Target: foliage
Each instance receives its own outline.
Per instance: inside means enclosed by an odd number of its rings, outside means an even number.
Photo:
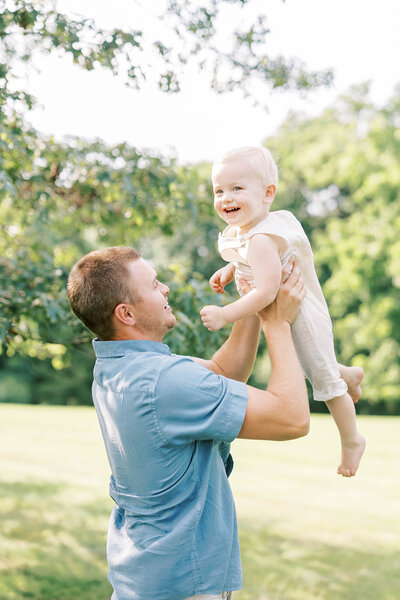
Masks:
[[[32,106],[33,98],[19,87],[16,67],[23,61],[31,66],[33,53],[38,52],[56,52],[70,56],[74,63],[89,71],[102,65],[124,79],[127,85],[138,90],[148,78],[153,78],[161,90],[170,93],[179,92],[182,73],[186,64],[197,64],[199,70],[212,73],[212,87],[219,93],[239,88],[249,96],[253,80],[261,81],[270,88],[303,89],[329,84],[332,78],[332,72],[309,72],[299,61],[278,56],[272,58],[267,51],[267,37],[269,32],[265,14],[253,15],[253,0],[203,0],[199,2],[184,0],[163,0],[158,18],[165,32],[162,40],[155,38],[153,28],[101,30],[92,19],[67,16],[58,11],[56,0],[0,0],[0,80],[3,93],[0,104]],[[221,25],[233,22],[234,29],[229,28],[225,35],[218,35]],[[140,24],[142,7],[138,5],[135,21]]]
[[[69,54],[77,65],[88,70],[103,66],[116,75],[125,76],[127,84],[139,87],[147,75],[158,70],[158,85],[166,92],[179,91],[178,70],[195,57],[201,69],[212,66],[215,87],[220,91],[243,85],[257,72],[274,87],[289,86],[307,87],[327,82],[331,75],[307,73],[282,59],[268,61],[265,52],[266,27],[264,18],[253,19],[248,29],[244,29],[247,0],[213,0],[194,6],[186,0],[165,2],[161,14],[164,24],[171,28],[172,35],[163,44],[144,30],[100,29],[93,20],[62,15],[52,0],[0,0],[0,224],[2,235],[0,241],[0,295],[2,306],[0,318],[0,343],[6,344],[9,354],[19,353],[41,358],[50,357],[58,367],[62,362],[59,344],[76,345],[88,338],[67,309],[65,286],[69,266],[85,252],[95,247],[117,244],[133,244],[149,235],[170,235],[175,227],[187,222],[187,213],[194,215],[197,196],[188,186],[187,172],[180,177],[174,161],[153,155],[143,155],[125,144],[109,147],[98,141],[90,144],[73,138],[60,143],[40,135],[25,124],[22,113],[35,102],[20,86],[21,63],[33,69],[37,52],[56,52]],[[217,21],[221,11],[230,8],[240,8],[241,27],[232,33],[234,48],[223,53],[215,42]],[[200,307],[204,300],[203,286],[194,279],[187,289],[196,289]],[[223,82],[218,74],[228,67],[233,67],[229,81]],[[179,281],[181,295],[185,295],[181,275]]]
[[[93,21],[62,16],[50,1],[3,2],[0,18],[0,297],[1,380],[7,391],[3,400],[24,399],[33,402],[88,402],[87,380],[91,365],[90,335],[69,312],[65,290],[69,268],[86,251],[108,245],[135,245],[156,264],[161,278],[170,283],[172,302],[180,322],[167,339],[174,351],[185,354],[211,353],[227,333],[210,334],[202,327],[197,313],[203,305],[215,301],[206,280],[221,263],[215,248],[219,226],[212,207],[208,165],[180,166],[172,158],[140,153],[125,143],[110,147],[98,140],[90,143],[73,137],[62,142],[43,136],[26,125],[20,108],[33,102],[18,86],[16,66],[22,61],[34,67],[35,51],[64,51],[86,70],[101,65],[118,74],[122,71],[140,86],[139,71],[129,72],[136,64],[148,72],[157,68],[161,78],[165,72],[157,61],[151,63],[144,32],[102,31]],[[381,109],[369,102],[367,85],[351,91],[316,119],[293,114],[267,144],[279,158],[280,184],[274,207],[292,210],[302,222],[312,241],[317,266],[335,324],[338,355],[343,362],[362,365],[366,371],[365,398],[360,410],[399,412],[400,351],[399,308],[400,266],[399,225],[400,91]],[[167,47],[157,49],[165,67],[173,65],[176,72],[193,55],[205,69],[203,49],[211,47],[207,60],[226,60],[223,51],[214,46],[215,26],[226,9],[244,11],[251,1],[213,0],[198,6],[183,1],[166,3],[167,19],[181,39],[186,55]],[[241,52],[227,53],[236,83],[226,80],[221,89],[245,85],[263,66],[264,22],[255,20],[251,36],[245,28],[232,35]],[[282,85],[295,84],[295,69],[291,73]],[[281,83],[271,73],[265,77],[273,86]],[[45,376],[45,367],[50,364],[57,372]],[[216,87],[220,72],[215,69]],[[166,91],[180,87],[166,85]]]
[[[2,224],[0,286],[2,302],[2,337],[9,353],[50,361],[56,369],[67,366],[66,379],[91,368],[91,359],[78,361],[70,350],[91,337],[71,315],[66,302],[65,285],[69,266],[85,252],[95,247],[114,244],[139,245],[145,256],[154,260],[161,277],[170,284],[172,301],[180,323],[167,340],[175,352],[198,355],[206,347],[211,354],[226,333],[211,334],[201,327],[197,313],[203,304],[215,301],[206,283],[209,276],[221,263],[214,248],[219,225],[210,200],[209,165],[181,166],[160,157],[144,157],[126,145],[107,148],[104,144],[70,140],[68,146],[38,137],[16,121],[14,131],[28,143],[13,145],[3,157],[2,199],[0,217]],[[399,289],[400,249],[398,239],[400,220],[398,196],[399,184],[399,140],[397,128],[400,103],[397,95],[381,110],[369,103],[366,91],[354,90],[348,96],[314,120],[292,115],[274,138],[266,143],[279,158],[280,186],[274,209],[289,208],[301,219],[312,240],[316,263],[334,321],[338,357],[347,364],[361,364],[366,370],[365,400],[359,405],[361,411],[398,413],[400,372]],[[88,402],[87,387],[73,393],[60,375],[52,376],[53,385],[61,391],[53,396],[61,402]],[[43,385],[30,385],[30,401],[54,401]],[[8,373],[9,388],[18,380],[21,397],[27,397],[14,367]],[[36,373],[31,381],[41,381],[39,362],[24,370]],[[10,147],[9,130],[4,127],[0,135]],[[257,368],[254,383],[263,384],[266,378],[257,379],[261,368]]]

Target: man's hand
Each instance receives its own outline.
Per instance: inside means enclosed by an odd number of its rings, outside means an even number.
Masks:
[[[210,331],[215,331],[220,329],[228,323],[224,317],[223,312],[223,308],[213,305],[207,305],[200,310],[201,319],[205,327]]]
[[[306,293],[306,290],[302,276],[299,269],[294,262],[292,271],[286,281],[280,287],[278,293],[274,302],[270,305],[258,313],[261,322],[266,324],[286,322],[290,324],[294,321],[298,314],[301,303]]]
[[[227,285],[233,280],[234,274],[234,268],[233,264],[229,263],[229,264],[216,271],[210,279],[209,283],[212,289],[217,293],[221,293],[221,294],[225,293],[224,288]]]

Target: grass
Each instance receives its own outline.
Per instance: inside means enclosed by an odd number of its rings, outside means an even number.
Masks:
[[[332,420],[326,415],[313,415],[311,434],[305,439],[283,443],[275,443],[238,440],[232,445],[236,465],[231,481],[237,505],[244,573],[244,589],[233,596],[236,600],[399,600],[400,596],[400,417],[360,417],[360,428],[368,439],[367,452],[357,477],[353,479],[340,478],[335,473],[339,453],[337,436]],[[0,451],[1,455],[0,510],[2,525],[0,532],[0,600],[107,600],[112,590],[106,579],[107,571],[105,552],[107,524],[112,503],[108,496],[108,467],[94,409],[88,408],[0,405]]]

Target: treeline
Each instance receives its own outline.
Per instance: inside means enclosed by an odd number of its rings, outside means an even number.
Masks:
[[[119,29],[103,31],[93,20],[66,16],[57,11],[57,4],[31,0],[11,0],[0,10],[0,402],[89,404],[93,359],[89,334],[69,311],[66,295],[67,272],[75,261],[92,249],[110,245],[133,245],[155,263],[161,276],[171,287],[171,298],[179,323],[167,338],[174,352],[193,355],[210,355],[228,332],[209,333],[200,322],[199,309],[217,300],[208,287],[208,278],[221,263],[216,251],[217,230],[223,226],[213,211],[209,164],[181,166],[175,160],[144,152],[122,143],[114,146],[72,138],[61,142],[43,136],[27,125],[26,115],[36,100],[21,87],[21,67],[33,68],[37,52],[66,54],[82,69],[106,68],[135,88],[140,88],[148,73],[162,92],[179,93],[179,75],[193,60],[203,72],[213,72],[212,87],[221,93],[237,89],[250,96],[254,80],[269,90],[284,88],[308,90],[331,82],[331,72],[308,72],[296,59],[268,56],[268,29],[264,13],[252,21],[243,18],[251,0],[216,0],[211,7],[200,2],[190,9],[183,0],[168,1],[162,18],[172,25],[177,37],[166,45],[151,37],[154,32],[140,28],[140,9],[136,31]],[[280,182],[274,209],[289,208],[301,220],[312,241],[317,267],[333,317],[338,358],[346,364],[361,364],[366,370],[364,401],[358,405],[361,412],[400,414],[400,234],[400,135],[400,90],[382,109],[369,101],[367,86],[352,90],[316,119],[292,114],[274,137],[265,141],[279,162]],[[221,11],[230,9],[232,49],[220,48],[217,23]],[[255,385],[266,385],[265,349],[262,345],[252,380]]]
[[[209,179],[210,165],[180,166],[172,160],[141,155],[127,145],[109,147],[101,143],[90,144],[74,139],[63,145],[16,126],[13,131],[1,128],[0,139],[7,148],[3,158],[3,197],[0,209],[2,226],[0,282],[2,341],[0,380],[0,401],[89,405],[93,358],[90,346],[90,335],[69,312],[65,291],[68,269],[83,253],[100,246],[123,244],[136,246],[155,264],[171,288],[171,302],[178,312],[179,324],[167,340],[176,353],[209,355],[227,332],[208,333],[202,325],[198,313],[203,304],[216,301],[206,281],[221,261],[216,252],[217,231],[223,224],[214,213]],[[265,142],[279,160],[280,180],[274,209],[286,208],[294,212],[306,228],[314,247],[315,260],[334,323],[337,354],[342,363],[362,365],[366,372],[363,401],[359,406],[360,412],[400,414],[400,201],[400,138],[398,134],[400,95],[394,96],[383,109],[372,106],[366,89],[355,89],[318,117],[311,119],[292,114],[276,135]],[[268,375],[258,363],[252,382],[263,386]]]

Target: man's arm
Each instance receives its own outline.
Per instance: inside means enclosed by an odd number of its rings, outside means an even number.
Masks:
[[[306,435],[309,429],[309,409],[306,386],[303,373],[294,347],[291,335],[290,324],[297,315],[300,303],[305,294],[304,283],[297,268],[294,268],[286,283],[280,289],[276,299],[272,304],[259,314],[268,347],[271,364],[271,374],[269,383],[266,391],[248,386],[248,399],[245,417],[239,436],[243,438],[252,439],[285,440],[292,439]]]
[[[304,282],[297,267],[294,267],[286,281],[280,288],[274,302],[258,314],[268,346],[271,364],[271,374],[267,390],[261,390],[247,385],[248,395],[245,417],[238,437],[250,439],[281,440],[294,439],[306,435],[309,430],[309,409],[307,391],[303,373],[292,341],[290,325],[296,317],[302,300],[305,294]],[[219,366],[219,359],[224,365],[224,359],[235,361],[235,357],[230,355],[230,350],[226,351],[228,340],[210,361],[195,360],[219,374],[224,374]],[[241,321],[234,325],[240,328]]]
[[[223,375],[232,379],[246,382],[252,371],[257,353],[260,331],[260,319],[255,315],[235,322],[228,338],[225,342],[216,352],[210,360],[207,360],[196,357],[192,357],[194,361],[206,367],[217,374]]]

